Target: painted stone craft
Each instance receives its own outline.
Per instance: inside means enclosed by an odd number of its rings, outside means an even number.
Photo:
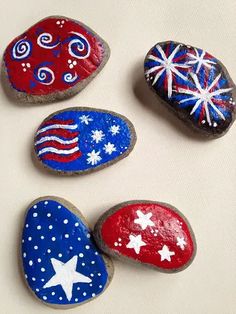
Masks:
[[[5,50],[4,57],[3,71],[7,78],[7,82],[11,90],[19,100],[29,102],[48,102],[69,97],[77,93],[85,87],[98,73],[104,66],[109,58],[110,52],[109,48],[106,42],[92,30],[80,22],[63,16],[51,16],[40,21],[12,41]]]
[[[119,204],[106,212],[102,215],[96,224],[94,232],[94,236],[98,246],[106,253],[112,256],[144,264],[163,272],[174,273],[182,270],[189,266],[195,257],[196,251],[196,241],[192,230],[186,218],[175,208],[169,204],[150,201],[131,201]]]
[[[85,220],[81,214],[73,205],[61,198],[49,196],[40,198],[34,201],[28,208],[25,219],[22,236],[22,245],[21,254],[23,271],[28,287],[39,300],[52,307],[60,307],[64,308],[76,306],[87,302],[100,295],[108,287],[113,275],[113,266],[110,259],[100,254],[91,235],[91,232]]]
[[[146,81],[151,88],[168,106],[178,117],[207,137],[220,137],[227,131],[234,121],[236,109],[235,110],[236,88],[224,65],[214,57],[201,49],[179,43],[172,41],[157,43],[147,54],[144,63]]]
[[[60,174],[83,174],[104,168],[128,156],[135,144],[136,140],[136,134],[133,125],[128,119],[121,115],[110,111],[91,108],[79,107],[73,107],[54,113],[45,119],[37,130],[35,137],[35,154],[42,165],[48,169],[56,172]]]

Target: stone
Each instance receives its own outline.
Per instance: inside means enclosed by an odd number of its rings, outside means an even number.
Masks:
[[[65,308],[80,305],[93,299],[103,293],[108,286],[113,276],[113,266],[110,259],[101,255],[96,246],[87,223],[81,213],[71,204],[67,201],[57,197],[49,196],[37,199],[28,208],[25,219],[22,236],[22,242],[21,257],[24,276],[28,287],[36,298],[50,306]]]
[[[98,170],[113,164],[129,155],[135,145],[136,139],[136,135],[135,130],[132,124],[128,119],[121,115],[110,111],[83,107],[74,107],[59,111],[54,113],[45,119],[37,130],[35,137],[35,153],[37,158],[44,167],[59,174],[84,174]]]
[[[223,64],[213,56],[201,49],[172,41],[157,43],[146,55],[144,66],[145,70],[145,77],[148,84],[160,99],[181,119],[200,133],[209,137],[220,137],[228,130],[234,121],[235,115],[236,88],[228,72]]]
[[[85,87],[100,71],[104,66],[109,58],[110,52],[109,48],[106,42],[92,30],[80,22],[63,16],[50,16],[40,21],[31,27],[21,35],[16,38],[9,44],[4,53],[3,72],[6,77],[6,81],[9,86],[12,93],[18,100],[28,102],[48,102],[69,97],[77,93]]]
[[[118,258],[144,264],[145,265],[156,269],[162,272],[174,273],[182,270],[188,267],[194,259],[196,252],[196,243],[194,234],[190,225],[185,217],[175,208],[169,204],[151,201],[140,201],[136,200],[122,203],[115,206],[106,212],[101,216],[96,224],[94,232],[94,237],[101,250],[107,254]]]

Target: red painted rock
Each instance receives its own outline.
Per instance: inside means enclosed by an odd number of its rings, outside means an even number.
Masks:
[[[56,99],[60,99],[71,96],[77,93],[88,84],[97,73],[103,68],[109,57],[110,51],[108,45],[93,31],[86,26],[79,22],[65,17],[57,16],[51,16],[40,21],[25,32],[13,40],[8,46],[4,54],[4,72],[6,75],[10,86],[15,95],[23,101],[36,102],[52,101]]]
[[[122,257],[154,267],[163,272],[178,272],[188,267],[194,258],[196,251],[196,244],[194,235],[190,225],[184,216],[176,209],[172,206],[168,204],[150,201],[130,201],[118,205],[112,208],[103,214],[98,221],[95,227],[95,238],[99,247],[107,254],[118,257]]]

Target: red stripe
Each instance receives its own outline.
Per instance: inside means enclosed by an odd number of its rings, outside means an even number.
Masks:
[[[65,163],[73,161],[79,158],[79,157],[83,154],[79,151],[67,156],[63,155],[59,155],[52,153],[44,154],[41,158],[44,160],[48,160],[60,162]]]
[[[60,137],[67,139],[72,139],[77,136],[78,136],[79,132],[67,130],[61,129],[50,129],[52,130],[48,130],[37,135],[37,139],[40,139],[41,137],[54,135]]]
[[[48,120],[44,122],[43,123],[40,127],[41,128],[45,126],[47,126],[53,124],[60,124],[65,125],[74,124],[74,121],[72,120],[63,120],[51,119],[49,120]]]
[[[77,141],[76,143],[68,144],[62,144],[55,141],[48,141],[37,145],[37,150],[39,150],[45,147],[53,147],[59,149],[71,149],[78,146],[78,145]]]

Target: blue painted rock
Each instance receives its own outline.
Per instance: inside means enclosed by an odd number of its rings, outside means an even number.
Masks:
[[[37,102],[51,101],[71,96],[77,93],[89,83],[98,73],[104,66],[109,58],[110,52],[108,45],[92,30],[80,22],[61,16],[50,16],[38,22],[16,38],[9,44],[4,53],[4,72],[12,92],[22,101]]]
[[[145,77],[148,84],[151,88],[168,106],[175,114],[189,125],[206,136],[215,137],[221,136],[227,131],[234,121],[236,109],[235,110],[236,88],[226,69],[222,63],[214,57],[201,49],[171,41],[157,43],[146,55],[144,67],[145,69]]]
[[[115,206],[103,214],[95,225],[94,234],[95,239],[99,247],[108,255],[142,264],[156,269],[162,272],[174,273],[183,270],[190,265],[195,256],[197,247],[194,234],[190,225],[186,218],[174,207],[169,204],[151,201],[142,201],[131,201],[122,203]]]
[[[28,286],[36,297],[48,305],[55,307],[72,307],[89,301],[103,292],[107,287],[113,275],[113,269],[112,262],[100,254],[91,236],[90,230],[85,220],[79,211],[70,203],[60,198],[50,196],[37,199],[28,208],[25,220],[22,237],[22,261],[24,274]]]
[[[35,136],[35,152],[38,159],[46,168],[61,174],[82,174],[98,170],[112,164],[125,157],[130,153],[134,146],[136,141],[136,134],[132,123],[126,118],[116,113],[104,110],[100,110],[91,108],[78,107],[76,108],[69,108],[55,113],[46,118],[40,126]]]

